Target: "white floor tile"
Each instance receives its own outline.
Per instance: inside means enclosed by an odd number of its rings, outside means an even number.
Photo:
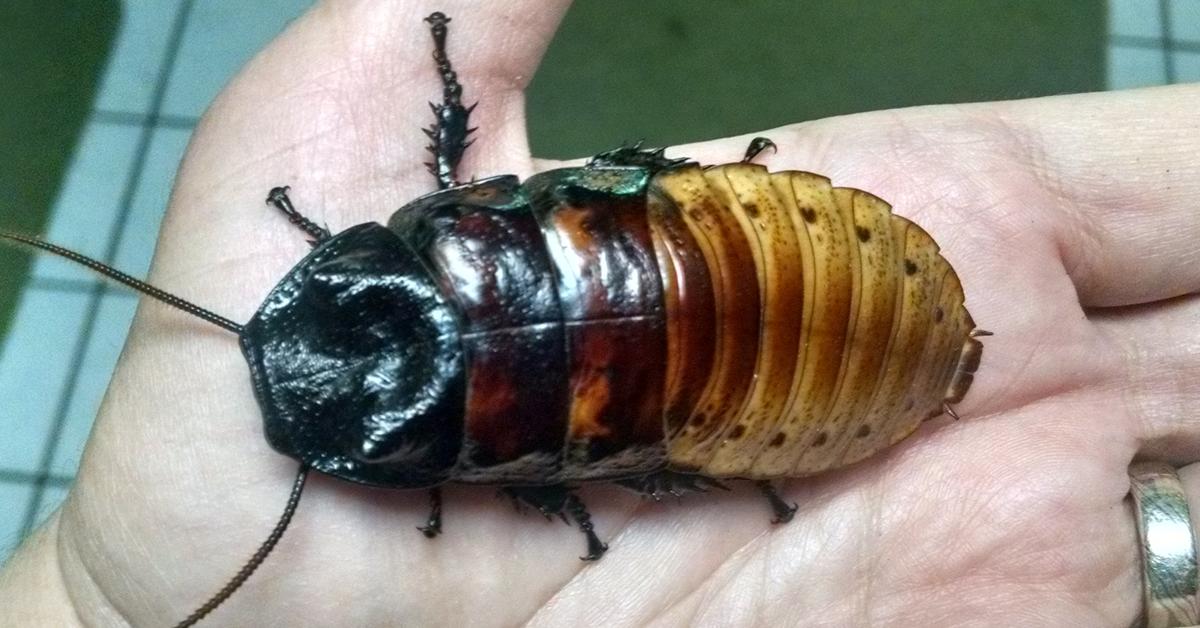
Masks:
[[[91,122],[86,126],[77,146],[52,209],[44,237],[50,241],[93,257],[102,257],[109,240],[136,148],[140,129],[135,127]],[[33,266],[33,276],[41,278],[83,278],[91,275],[77,265],[48,254],[37,254]]]
[[[1173,59],[1175,70],[1175,80],[1180,83],[1191,82],[1200,82],[1200,52],[1174,52]]]
[[[1161,16],[1158,0],[1109,0],[1109,32],[1113,35],[1158,38],[1162,37],[1161,22]]]
[[[1169,9],[1169,15],[1171,23],[1171,37],[1177,40],[1200,43],[1200,0],[1170,0]]]
[[[62,395],[88,300],[88,294],[29,289],[23,292],[0,356],[0,399],[4,399],[3,411],[0,415],[0,458],[5,468],[32,472],[36,471]]]
[[[1108,85],[1109,89],[1121,89],[1166,84],[1164,56],[1160,50],[1127,47],[1109,46]]]
[[[109,293],[102,298],[94,330],[85,353],[79,378],[66,417],[51,468],[51,473],[63,476],[75,476],[80,457],[123,345],[138,302],[136,297]]]
[[[182,0],[124,0],[117,35],[101,80],[95,103],[97,109],[142,113],[149,111],[156,82],[167,55],[167,47],[174,21]]]
[[[27,506],[32,493],[31,485],[19,483],[0,482],[0,566],[4,563],[19,543],[19,537]]]
[[[199,116],[222,88],[242,66],[312,4],[312,0],[275,0],[268,2],[245,2],[238,0],[205,0],[194,5],[167,91],[162,113],[170,115]]]
[[[155,130],[149,147],[144,169],[134,196],[114,264],[125,272],[137,277],[146,276],[158,236],[159,228],[168,203],[175,175],[191,134],[191,130],[159,128]]]

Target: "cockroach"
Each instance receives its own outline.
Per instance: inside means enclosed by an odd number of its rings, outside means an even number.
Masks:
[[[444,93],[427,134],[433,159],[427,165],[439,188],[397,210],[386,226],[368,222],[334,234],[297,212],[283,186],[271,191],[267,200],[310,237],[314,249],[277,284],[248,323],[241,325],[69,250],[24,235],[3,236],[54,253],[239,335],[271,447],[301,464],[290,498],[276,529],[232,581],[179,625],[191,626],[227,599],[268,556],[295,512],[308,470],[375,487],[430,490],[432,509],[422,531],[431,538],[441,532],[441,484],[451,482],[501,486],[514,500],[575,522],[586,537],[586,560],[596,560],[606,551],[575,488],[589,482],[612,481],[654,498],[719,487],[724,479],[752,479],[770,502],[776,524],[790,521],[797,506],[781,500],[769,480],[811,475],[850,465],[908,437],[925,419],[943,414],[966,394],[983,351],[958,278],[930,235],[867,191],[832,186],[827,178],[800,171],[771,172],[750,162],[773,142],[756,137],[739,162],[707,166],[635,145],[600,153],[583,166],[542,172],[522,182],[510,174],[461,184],[455,174],[473,128],[445,47],[449,17],[437,12],[428,17]]]

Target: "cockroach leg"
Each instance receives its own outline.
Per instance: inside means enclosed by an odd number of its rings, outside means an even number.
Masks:
[[[970,332],[970,337],[974,338],[981,337],[985,337],[994,335],[993,332],[985,330],[979,329],[975,329]]]
[[[442,530],[442,493],[440,487],[433,487],[429,493],[431,510],[428,516],[426,524],[417,528],[427,537],[431,539],[439,535]]]
[[[750,163],[760,154],[769,147],[774,154],[778,152],[777,146],[773,141],[768,138],[762,136],[753,138],[747,148],[741,161],[743,163]]]
[[[664,154],[666,148],[642,148],[643,141],[639,141],[631,146],[624,145],[598,154],[588,161],[588,165],[595,167],[631,167],[644,168],[652,172],[664,170],[687,163],[688,159],[676,158],[666,158]]]
[[[788,504],[782,500],[778,494],[776,487],[768,481],[763,480],[755,483],[757,487],[769,501],[774,513],[773,524],[781,524],[790,522],[798,508],[797,504]]]
[[[531,505],[548,519],[558,516],[566,523],[568,514],[587,537],[587,555],[580,558],[586,561],[598,560],[608,548],[595,534],[590,515],[581,499],[564,485],[549,485],[545,486],[514,486],[506,487],[502,490],[517,502]]]
[[[540,514],[548,520],[558,515],[564,522],[567,522],[566,515],[567,500],[569,492],[564,485],[547,485],[545,486],[510,486],[502,488],[502,492],[513,500],[514,506],[519,512],[523,512],[523,505],[528,505],[538,510]]]
[[[595,533],[590,514],[588,512],[585,505],[577,495],[570,493],[568,497],[568,508],[572,517],[587,538],[588,553],[580,559],[586,561],[594,561],[600,559],[608,549],[608,545],[602,542]]]
[[[469,117],[477,103],[465,108],[462,103],[462,86],[459,82],[446,52],[447,24],[452,20],[441,12],[435,12],[424,19],[430,26],[435,45],[433,56],[443,84],[443,99],[441,104],[429,103],[437,121],[430,127],[422,130],[431,141],[427,148],[434,160],[425,164],[437,181],[441,190],[457,185],[456,170],[465,150],[473,142],[467,140],[467,136],[477,129],[468,127]]]
[[[331,233],[326,227],[319,225],[298,212],[287,194],[290,188],[286,186],[274,187],[269,193],[266,202],[280,210],[287,217],[290,222],[305,231],[310,237],[309,243],[314,247],[319,243],[331,237]]]
[[[959,416],[952,406],[947,402],[943,402],[943,410],[956,421],[960,420]]]
[[[691,493],[706,493],[711,487],[729,491],[728,487],[714,479],[700,475],[670,471],[661,471],[655,473],[616,481],[615,483],[657,502],[667,495],[678,497]]]

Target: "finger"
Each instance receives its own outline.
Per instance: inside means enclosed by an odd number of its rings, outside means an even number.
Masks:
[[[1200,463],[1193,462],[1178,469],[1181,484],[1187,497],[1191,521],[1196,538],[1200,538]]]
[[[1122,371],[1115,372],[1107,386],[1113,389],[1139,443],[1139,455],[1180,464],[1200,461],[1200,363],[1195,359],[1200,352],[1200,336],[1195,332],[1200,325],[1200,296],[1192,295],[1154,304],[1107,310],[1094,314],[1092,321],[1121,357]]]
[[[427,137],[420,130],[434,122],[428,103],[441,101],[442,87],[431,56],[433,44],[424,16],[437,9],[452,17],[446,46],[468,103],[480,102],[469,121],[479,129],[460,169],[463,178],[509,172],[529,173],[521,94],[567,4],[525,1],[479,5],[467,2],[431,3],[329,2],[311,10],[245,68],[206,113],[180,170],[171,210],[164,221],[154,277],[176,277],[198,285],[195,297],[241,320],[250,314],[267,289],[307,250],[304,237],[263,204],[267,190],[289,184],[298,210],[335,231],[367,221],[385,222],[394,209],[434,188],[434,179],[425,171]],[[232,284],[203,281],[215,266],[238,260],[246,270]]]
[[[1066,267],[1084,306],[1113,306],[1148,302],[1194,292],[1200,289],[1200,220],[1196,220],[1196,199],[1200,192],[1200,153],[1197,142],[1200,119],[1194,104],[1200,96],[1200,86],[1189,85],[1170,88],[1012,103],[1003,109],[1003,118],[1026,149],[1024,156],[1043,187],[1054,195],[1055,234]]]

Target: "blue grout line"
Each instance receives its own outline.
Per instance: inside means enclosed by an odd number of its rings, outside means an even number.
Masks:
[[[104,253],[100,259],[108,264],[114,259],[119,249],[125,226],[128,222],[133,200],[145,169],[151,141],[165,98],[170,76],[174,68],[194,0],[183,0],[177,11],[168,41],[167,51],[158,75],[147,119],[151,122],[142,126],[131,170],[125,184],[118,213]],[[101,283],[91,290],[81,334],[74,347],[65,385],[65,393],[59,398],[50,432],[44,446],[37,475],[34,480],[34,491],[27,505],[19,536],[24,537],[34,528],[44,499],[45,491],[71,403],[74,398],[88,344],[95,330],[104,289]]]
[[[1174,60],[1174,56],[1175,46],[1172,34],[1171,20],[1169,6],[1169,0],[1159,0],[1159,11],[1161,20],[1162,50],[1164,58],[1164,66],[1166,82],[1173,85],[1176,81],[1176,70]]]
[[[0,469],[0,483],[19,484],[36,484],[39,474],[32,472],[8,469]],[[71,486],[74,480],[72,477],[50,474],[45,479],[46,484],[59,488],[66,488]]]
[[[1162,50],[1166,41],[1160,37],[1153,37],[1122,35],[1112,35],[1109,40],[1110,47],[1131,48],[1138,48],[1150,50]],[[1171,45],[1174,51],[1200,52],[1200,42],[1183,40],[1178,40],[1171,38]]]
[[[126,289],[112,290],[112,283],[99,279],[90,280],[84,279],[69,279],[53,277],[35,277],[28,281],[24,289],[28,290],[74,294],[87,294],[97,289],[103,292],[105,296],[110,296],[139,299],[140,294]]]
[[[198,124],[200,118],[169,114],[145,114],[134,112],[96,109],[91,112],[92,120],[99,123],[125,126],[146,127],[191,130]]]
[[[53,277],[35,277],[29,279],[24,289],[28,291],[36,291],[55,292],[73,294],[90,294],[102,282],[98,280],[84,279],[68,279]]]

